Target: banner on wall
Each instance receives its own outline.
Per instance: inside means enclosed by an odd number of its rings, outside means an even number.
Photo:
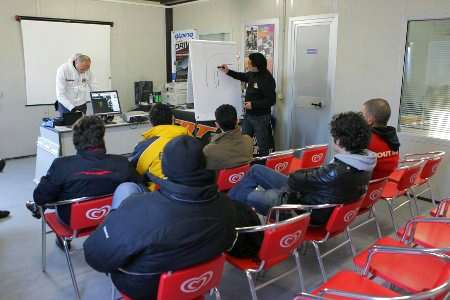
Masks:
[[[273,75],[276,80],[277,78],[277,71],[278,47],[277,43],[278,33],[278,19],[271,19],[269,20],[262,20],[248,23],[244,25],[244,35],[243,48],[244,58],[243,62],[245,71],[248,71],[248,56],[252,53],[258,52],[264,54],[268,63],[268,69]]]
[[[183,82],[187,81],[188,74],[189,56],[189,40],[198,39],[198,34],[196,30],[190,29],[191,30],[176,31],[172,31],[172,77],[172,81]]]

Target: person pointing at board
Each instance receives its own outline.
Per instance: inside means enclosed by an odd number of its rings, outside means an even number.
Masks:
[[[243,121],[241,125],[243,133],[256,138],[259,151],[259,156],[266,156],[274,149],[274,141],[272,132],[271,117],[271,108],[276,102],[276,84],[274,79],[267,67],[267,61],[263,54],[259,53],[253,53],[249,55],[249,71],[245,73],[237,72],[229,69],[227,65],[218,66],[224,73],[233,78],[246,83],[245,104],[244,102],[245,112]]]
[[[90,70],[91,60],[89,56],[81,54],[75,54],[68,62],[60,66],[57,71],[56,80],[57,111],[61,114],[72,111],[82,111],[85,115],[87,108],[86,102],[90,101],[90,91],[94,90],[94,82],[93,75]]]

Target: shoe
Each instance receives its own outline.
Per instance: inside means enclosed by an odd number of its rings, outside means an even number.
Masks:
[[[8,211],[4,211],[0,210],[0,219],[3,218],[5,218],[9,216],[10,214],[10,212]]]
[[[57,237],[55,241],[56,245],[60,250],[64,252],[65,251],[64,248],[62,239],[61,239]],[[70,241],[67,241],[67,247],[70,252],[71,249],[71,245]]]
[[[39,219],[41,218],[41,214],[39,210],[39,209],[34,201],[27,201],[26,204],[26,208],[31,211],[33,217],[37,219]]]

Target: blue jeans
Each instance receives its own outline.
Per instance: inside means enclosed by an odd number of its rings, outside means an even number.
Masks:
[[[242,133],[256,138],[258,149],[258,156],[267,156],[274,148],[274,140],[272,130],[271,115],[269,114],[259,116],[255,116],[246,114],[243,119],[241,125]]]
[[[120,184],[116,189],[113,195],[112,204],[111,209],[117,209],[126,198],[133,194],[138,193],[148,192],[148,191],[144,186],[131,182],[127,182]]]
[[[271,207],[276,206],[281,204],[281,195],[288,190],[288,176],[279,173],[271,169],[261,165],[254,165],[241,181],[229,191],[228,196],[232,199],[246,204],[255,208],[257,212],[263,215],[266,215]],[[264,191],[255,190],[258,186],[262,187]]]

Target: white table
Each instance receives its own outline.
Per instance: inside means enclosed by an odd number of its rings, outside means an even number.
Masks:
[[[55,158],[63,156],[67,156],[76,154],[72,138],[72,128],[64,126],[59,126],[51,128],[40,126],[40,135],[37,141],[37,150],[35,174],[34,182],[38,183],[41,177],[46,174],[50,166]],[[107,124],[105,132],[105,143],[108,154],[128,154],[133,152],[135,145],[143,139],[142,133],[149,129],[151,125],[147,123],[132,124],[124,122],[120,117],[116,117],[113,124]]]

